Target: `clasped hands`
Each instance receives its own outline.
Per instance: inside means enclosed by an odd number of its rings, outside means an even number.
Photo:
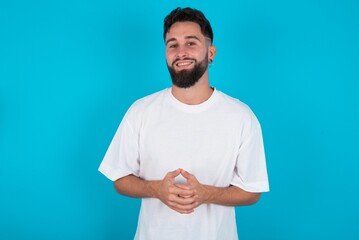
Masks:
[[[194,209],[207,201],[209,197],[209,193],[207,187],[199,182],[195,176],[182,169],[177,169],[177,170],[167,173],[163,180],[159,182],[158,194],[158,198],[165,204],[172,209],[182,214],[189,214],[195,211]],[[181,174],[187,181],[186,183],[182,184],[175,184],[175,178]]]

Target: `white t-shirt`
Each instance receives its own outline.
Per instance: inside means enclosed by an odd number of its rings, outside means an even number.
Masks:
[[[130,107],[123,119],[99,168],[100,172],[113,181],[125,176],[132,174],[146,180],[161,180],[168,172],[181,168],[195,175],[200,183],[221,187],[232,185],[237,186],[249,192],[264,192],[269,191],[262,135],[259,122],[247,105],[215,89],[209,100],[197,105],[187,105],[177,100],[169,88],[138,100]],[[171,209],[156,198],[144,198],[142,202],[135,239],[144,240],[181,240],[185,239],[208,240],[238,240],[234,207],[230,207],[213,204],[204,204],[196,208],[192,214],[181,214]],[[182,182],[186,180],[178,176],[177,182]]]

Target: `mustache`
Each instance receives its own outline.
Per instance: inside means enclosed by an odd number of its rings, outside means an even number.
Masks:
[[[182,58],[178,58],[176,59],[172,62],[172,66],[173,66],[179,61],[186,60],[190,60],[195,62],[196,63],[197,62],[196,59],[190,58],[184,58],[180,59]]]

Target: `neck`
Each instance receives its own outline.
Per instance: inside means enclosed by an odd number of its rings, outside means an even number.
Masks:
[[[207,72],[205,72],[205,73],[197,83],[193,86],[189,88],[180,88],[174,85],[172,85],[172,93],[175,98],[180,101],[186,104],[191,105],[197,105],[202,103],[209,99],[212,94],[214,90],[210,86],[209,84]]]

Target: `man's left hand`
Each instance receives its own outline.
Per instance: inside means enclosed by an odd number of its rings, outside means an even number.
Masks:
[[[183,186],[184,185],[186,186],[186,189],[190,189],[194,191],[194,196],[196,200],[196,203],[197,207],[204,203],[207,203],[210,197],[210,192],[206,185],[201,184],[194,175],[182,169],[181,170],[180,174],[187,180],[187,183],[186,184],[179,184],[177,186],[181,187],[181,185]],[[192,197],[193,196],[180,196],[184,198]]]

